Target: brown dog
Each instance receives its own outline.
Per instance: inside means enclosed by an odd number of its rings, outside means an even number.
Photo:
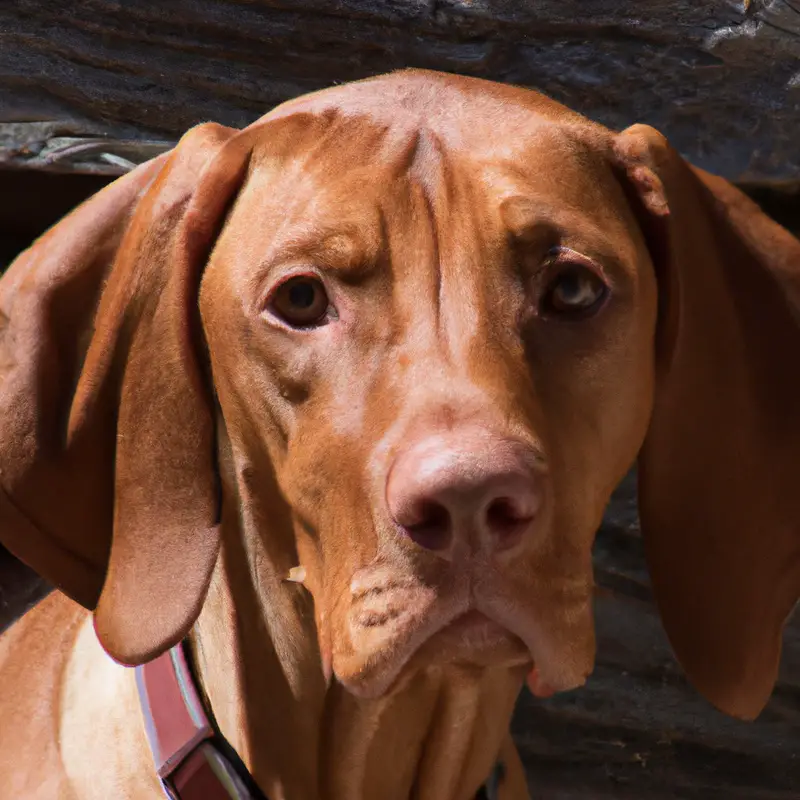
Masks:
[[[91,199],[20,256],[0,285],[0,539],[64,592],[43,601],[0,640],[0,798],[160,798],[131,671],[119,665],[146,662],[188,635],[206,699],[224,735],[270,799],[432,800],[473,797],[499,757],[506,769],[498,797],[515,800],[528,794],[508,733],[511,710],[526,673],[539,694],[579,686],[593,665],[591,542],[611,490],[639,455],[642,524],[658,604],[676,653],[696,687],[724,711],[750,719],[763,708],[776,678],[783,626],[800,590],[800,500],[794,467],[800,448],[800,375],[790,357],[800,351],[800,244],[730,185],[688,166],[656,131],[639,125],[616,135],[532,91],[449,75],[411,70],[324,91],[285,104],[242,132],[206,124],[188,133],[173,152],[140,167]],[[299,564],[305,571],[304,586],[285,578]]]

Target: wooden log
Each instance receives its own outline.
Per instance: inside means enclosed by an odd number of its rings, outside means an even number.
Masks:
[[[0,6],[0,119],[0,162],[15,166],[108,173],[120,168],[119,161],[140,161],[199,121],[214,120],[233,126],[245,125],[281,101],[324,86],[408,66],[434,68],[536,87],[595,119],[616,128],[641,120],[659,128],[695,163],[734,180],[800,180],[800,0],[647,0],[245,0],[88,0],[67,4],[57,0],[5,0]]]

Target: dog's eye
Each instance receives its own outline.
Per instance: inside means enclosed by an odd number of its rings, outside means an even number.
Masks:
[[[269,306],[271,311],[288,325],[297,328],[313,327],[322,324],[328,315],[330,304],[324,286],[320,280],[311,276],[298,276],[289,279],[277,287],[272,296]]]
[[[598,308],[607,295],[608,289],[606,285],[592,270],[578,264],[570,264],[560,270],[554,279],[550,282],[542,300],[542,310],[545,314],[565,316],[569,315],[583,316]]]

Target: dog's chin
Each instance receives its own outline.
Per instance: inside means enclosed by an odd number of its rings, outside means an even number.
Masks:
[[[331,626],[326,639],[331,642],[330,665],[338,682],[355,695],[371,699],[395,691],[420,672],[446,666],[479,669],[509,669],[522,673],[535,667],[539,681],[554,692],[565,691],[582,685],[591,671],[594,659],[594,634],[588,581],[577,581],[567,590],[561,587],[556,597],[538,593],[532,587],[487,573],[480,581],[467,571],[452,572],[426,584],[379,563],[358,571],[351,582],[348,600],[326,619]]]
[[[470,610],[454,619],[423,643],[413,655],[409,665],[417,663],[421,665],[458,664],[480,668],[509,668],[532,664],[531,654],[524,642],[509,630],[480,611]]]
[[[475,669],[515,669],[522,674],[533,665],[530,651],[521,639],[478,610],[449,609],[429,609],[427,614],[401,613],[379,625],[362,626],[351,620],[351,632],[353,647],[350,653],[334,653],[333,670],[338,681],[353,694],[365,698],[376,698],[396,691],[416,674],[437,667],[457,666]]]

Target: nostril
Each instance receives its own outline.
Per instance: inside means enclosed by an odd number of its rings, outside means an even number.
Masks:
[[[408,543],[412,542],[441,558],[449,560],[504,551],[506,556],[531,537],[539,517],[546,484],[540,471],[543,459],[536,450],[515,440],[505,439],[481,428],[460,428],[425,437],[404,447],[397,455],[386,476],[385,503],[394,533]]]
[[[495,538],[498,547],[509,547],[521,538],[522,534],[533,518],[533,514],[528,513],[510,498],[501,497],[493,500],[486,509],[486,524],[489,531]]]
[[[436,551],[445,549],[449,546],[452,534],[452,528],[450,515],[447,509],[440,503],[430,500],[426,500],[416,503],[412,513],[404,520],[402,526],[410,538],[419,545],[427,549]]]

